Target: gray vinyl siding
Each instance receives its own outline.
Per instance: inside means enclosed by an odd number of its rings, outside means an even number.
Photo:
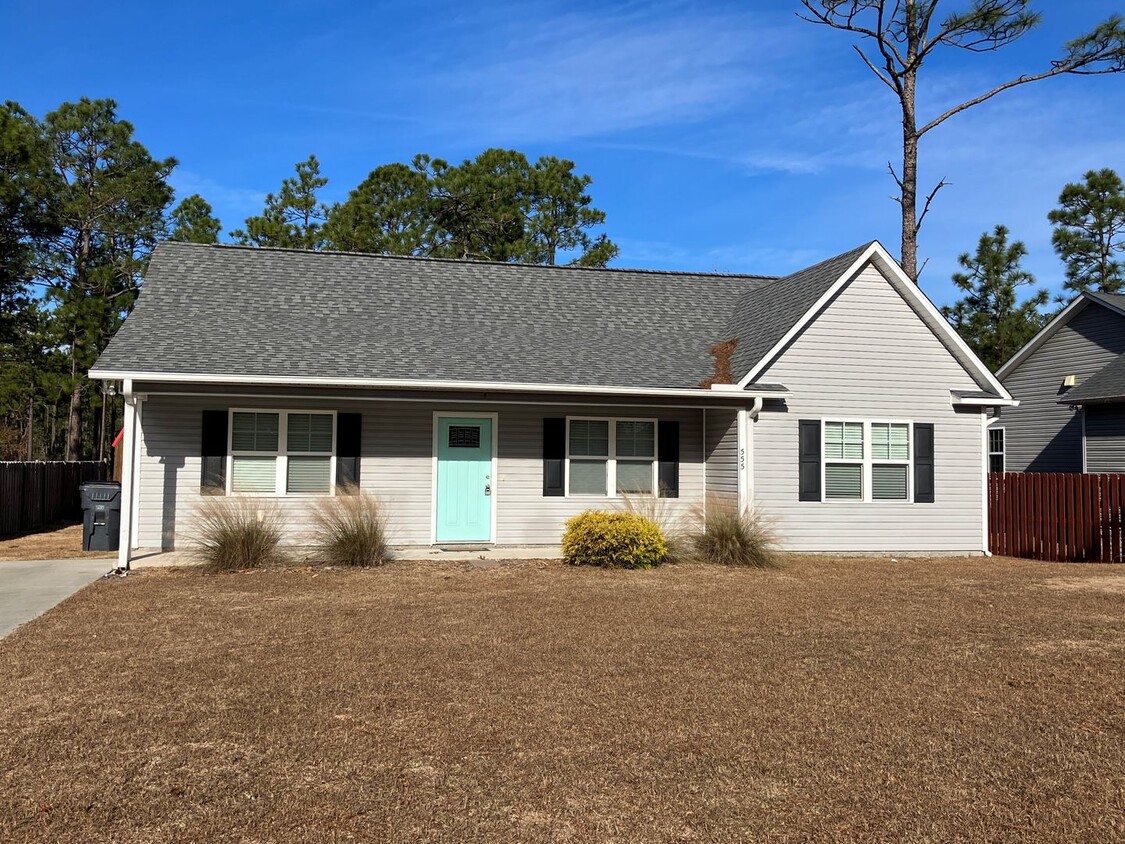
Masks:
[[[706,421],[706,492],[711,495],[736,498],[738,493],[738,456],[737,411],[707,410]]]
[[[954,410],[949,391],[980,388],[878,270],[871,266],[861,273],[778,358],[761,379],[785,384],[795,396],[784,403],[768,401],[753,426],[755,505],[772,520],[784,546],[793,551],[883,552],[981,552],[983,543],[982,433],[980,412]],[[929,504],[897,502],[802,502],[798,500],[798,421],[823,418],[922,422],[934,424],[936,502]]]
[[[1063,383],[1065,375],[1075,375],[1078,384],[1101,369],[1125,351],[1125,317],[1095,303],[1089,303],[1003,379],[1004,385],[1021,405],[1002,409],[1001,422],[1006,432],[1006,470],[1016,472],[1082,472],[1082,428],[1081,411],[1058,403],[1064,392]]]
[[[1084,410],[1086,416],[1085,423],[1086,445],[1086,471],[1092,473],[1125,473],[1125,404],[1088,405]]]
[[[553,545],[559,542],[566,519],[588,508],[614,509],[621,503],[617,499],[591,496],[543,497],[542,454],[543,418],[572,415],[649,417],[680,422],[680,498],[668,502],[674,515],[684,511],[704,499],[703,410],[662,408],[465,404],[394,401],[368,401],[246,398],[242,399],[151,395],[144,404],[142,453],[139,470],[139,545],[143,547],[189,547],[199,504],[201,410],[230,408],[293,409],[310,408],[362,413],[361,486],[386,502],[394,545],[429,545],[431,540],[434,411],[471,417],[475,413],[497,413],[498,477],[493,498],[497,511],[496,543],[503,545]],[[307,542],[311,534],[309,511],[317,496],[269,498],[284,512],[287,528],[286,541],[293,545]]]

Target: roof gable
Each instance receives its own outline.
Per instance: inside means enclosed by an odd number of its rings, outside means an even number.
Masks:
[[[786,347],[800,335],[867,266],[874,265],[883,279],[891,286],[915,313],[923,324],[974,381],[989,394],[1007,400],[1012,398],[999,381],[977,357],[916,284],[906,276],[898,264],[877,240],[869,244],[794,275],[812,300],[814,292],[820,292],[802,315],[783,331],[776,343],[759,358],[742,377],[742,384],[748,384],[757,380]],[[838,272],[837,278],[830,282],[831,275]]]
[[[1013,373],[1054,335],[1089,306],[1094,305],[1100,306],[1125,318],[1125,294],[1112,294],[1087,291],[1078,295],[1005,363],[997,372],[997,378],[1004,379]]]
[[[869,243],[767,284],[753,286],[743,293],[729,323],[728,336],[740,339],[732,359],[732,369],[739,381],[774,348],[785,335],[809,310],[871,244]]]

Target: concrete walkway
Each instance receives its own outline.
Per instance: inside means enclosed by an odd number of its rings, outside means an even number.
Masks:
[[[5,636],[19,626],[33,619],[109,571],[116,565],[113,559],[89,559],[18,561],[0,561],[0,637]]]

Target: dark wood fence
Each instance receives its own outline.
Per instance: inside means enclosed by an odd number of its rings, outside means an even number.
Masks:
[[[1052,561],[1125,562],[1125,474],[1076,474],[1009,473],[989,475],[989,542],[991,551],[996,554]]]
[[[107,462],[84,461],[80,462],[0,462],[0,536],[32,530],[42,526],[64,520],[77,520],[81,518],[79,487],[82,482],[104,479],[108,478],[109,466]]]

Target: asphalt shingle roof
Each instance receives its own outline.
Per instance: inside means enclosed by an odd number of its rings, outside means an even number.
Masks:
[[[1125,311],[1125,294],[1087,291],[1087,295],[1108,305],[1121,311]]]
[[[139,302],[94,367],[100,372],[120,372],[460,381],[691,389],[714,373],[710,345],[739,336],[733,363],[738,378],[789,329],[867,246],[780,279],[758,276],[550,267],[361,254],[170,243],[161,243],[153,254]]]
[[[1059,403],[1072,404],[1101,401],[1111,401],[1125,398],[1125,355],[1120,355],[1096,373],[1088,378],[1083,383],[1068,391],[1059,399]]]

